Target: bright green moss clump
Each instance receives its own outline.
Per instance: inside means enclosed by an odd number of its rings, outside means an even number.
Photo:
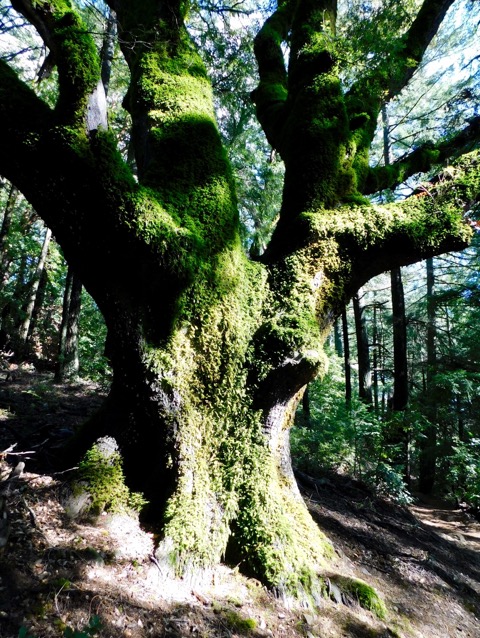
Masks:
[[[363,581],[358,579],[337,576],[334,580],[346,596],[347,600],[352,599],[358,603],[362,607],[370,611],[380,619],[385,620],[387,613],[387,609],[385,604],[379,596],[375,589]]]
[[[60,94],[56,109],[61,118],[67,118],[73,124],[82,126],[85,114],[85,110],[88,98],[100,80],[100,64],[98,52],[94,41],[90,33],[77,14],[73,12],[70,3],[60,0],[55,0],[47,4],[52,4],[54,24],[52,31],[53,40],[56,46],[56,62],[58,66]]]
[[[235,611],[231,610],[226,610],[221,613],[226,622],[234,631],[239,633],[243,635],[248,635],[256,628],[257,624],[255,620],[251,618],[245,618],[243,617]]]
[[[90,497],[90,506],[89,510],[93,513],[98,514],[104,511],[117,512],[137,512],[147,503],[140,493],[133,493],[126,487],[122,466],[122,459],[114,440],[110,438],[102,438],[87,451],[79,465],[78,474],[79,478],[74,487],[74,493],[86,491]]]

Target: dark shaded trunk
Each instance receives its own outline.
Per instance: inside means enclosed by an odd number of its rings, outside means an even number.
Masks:
[[[358,369],[359,398],[368,404],[372,404],[372,390],[370,360],[369,347],[365,313],[364,294],[362,288],[353,296],[353,303],[355,322],[355,327],[357,347]]]
[[[115,50],[116,43],[117,21],[115,12],[110,9],[108,13],[107,20],[103,37],[102,48],[100,53],[101,63],[101,79],[106,96],[108,95],[112,66]]]
[[[303,414],[302,425],[305,427],[310,428],[312,424],[311,423],[311,416],[310,393],[310,388],[308,384],[307,385],[304,392],[302,398],[302,416]]]
[[[338,357],[343,357],[343,348],[342,333],[342,329],[341,324],[338,318],[334,321],[334,344],[335,352]]]
[[[0,285],[4,284],[8,278],[8,269],[10,264],[11,258],[9,247],[9,235],[14,213],[15,206],[18,196],[18,190],[11,184],[5,207],[0,234]]]
[[[391,409],[395,412],[402,412],[407,408],[409,397],[407,348],[407,337],[404,292],[401,269],[397,268],[390,271],[391,279],[392,320],[394,358],[394,381],[393,396],[391,400]],[[395,446],[399,451],[393,455],[393,461],[396,466],[400,467],[406,484],[410,486],[410,443],[411,433],[408,418],[397,418],[393,420],[388,432],[387,443]]]
[[[346,308],[344,309],[341,316],[342,320],[343,344],[344,365],[345,383],[345,400],[347,405],[351,403],[352,395],[351,369],[350,350],[347,314]]]
[[[47,228],[45,234],[41,251],[33,278],[30,284],[26,303],[23,312],[24,316],[19,327],[18,334],[18,344],[17,355],[20,360],[24,359],[28,354],[28,339],[32,317],[42,276],[46,261],[52,233],[51,229]]]
[[[380,333],[378,329],[378,305],[374,303],[373,310],[372,339],[372,348],[373,356],[372,354],[373,372],[373,402],[375,413],[379,415],[379,392],[378,387],[379,371],[381,356],[380,352],[381,348],[380,339]]]
[[[63,301],[62,318],[59,335],[59,344],[56,368],[55,371],[55,382],[60,383],[74,379],[78,376],[79,370],[78,341],[78,335],[81,304],[82,283],[69,266],[67,273]]]
[[[426,412],[428,419],[428,423],[423,433],[423,437],[420,442],[419,469],[419,490],[424,493],[431,493],[435,483],[436,473],[437,443],[437,412],[435,404],[435,377],[437,370],[436,331],[435,271],[433,258],[428,258],[426,262],[427,292],[427,350],[426,373],[426,395],[427,399]]]
[[[392,409],[396,411],[402,411],[407,407],[409,395],[408,382],[407,337],[404,292],[400,267],[390,271],[391,277],[391,285],[392,307],[394,359],[394,388],[392,402]]]

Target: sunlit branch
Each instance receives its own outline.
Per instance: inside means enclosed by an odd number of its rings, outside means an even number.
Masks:
[[[417,173],[426,172],[434,166],[472,150],[480,143],[480,115],[470,120],[468,126],[451,138],[435,144],[431,143],[426,143],[400,159],[388,166],[380,166],[370,169],[364,192],[371,194],[388,188],[393,189],[402,183],[409,177]]]

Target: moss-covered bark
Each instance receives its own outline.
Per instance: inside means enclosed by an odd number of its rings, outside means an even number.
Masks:
[[[284,2],[257,37],[256,52],[260,61],[260,85],[254,95],[260,122],[286,161],[284,200],[277,230],[261,263],[249,263],[240,246],[233,180],[214,117],[212,96],[205,69],[184,27],[185,3],[120,0],[109,3],[118,15],[120,39],[132,78],[124,104],[131,114],[138,181],[120,157],[111,134],[87,118],[99,78],[98,56],[88,34],[66,0],[24,1],[14,3],[39,31],[59,60],[59,102],[51,110],[0,61],[0,114],[7,148],[0,148],[0,171],[21,190],[52,229],[70,263],[101,308],[108,327],[107,353],[114,369],[113,387],[103,410],[80,433],[70,450],[83,451],[99,436],[114,435],[120,447],[129,484],[150,499],[149,516],[161,524],[162,536],[156,558],[179,573],[211,565],[226,555],[279,591],[319,596],[322,592],[321,570],[332,548],[311,520],[296,487],[290,464],[288,433],[295,407],[305,384],[325,368],[323,340],[346,300],[370,277],[393,266],[466,245],[471,231],[461,217],[480,194],[478,156],[467,156],[450,169],[448,189],[436,184],[429,196],[386,207],[369,206],[362,197],[368,169],[368,150],[385,80],[368,85],[367,109],[361,112],[357,86],[345,95],[341,85],[335,42],[335,2]],[[288,70],[284,67],[280,44],[291,34],[292,52]]]

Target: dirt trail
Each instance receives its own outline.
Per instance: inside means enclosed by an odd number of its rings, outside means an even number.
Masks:
[[[421,501],[411,508],[401,507],[377,497],[365,486],[347,477],[333,476],[310,482],[305,493],[313,517],[353,565],[359,576],[375,586],[383,595],[388,607],[397,613],[396,630],[401,638],[480,638],[480,523],[465,518],[464,513],[437,501]]]
[[[463,547],[480,552],[480,522],[477,522],[462,509],[449,504],[437,498],[424,495],[418,495],[417,504],[413,505],[411,509],[417,517],[439,534],[444,539],[455,543]]]

